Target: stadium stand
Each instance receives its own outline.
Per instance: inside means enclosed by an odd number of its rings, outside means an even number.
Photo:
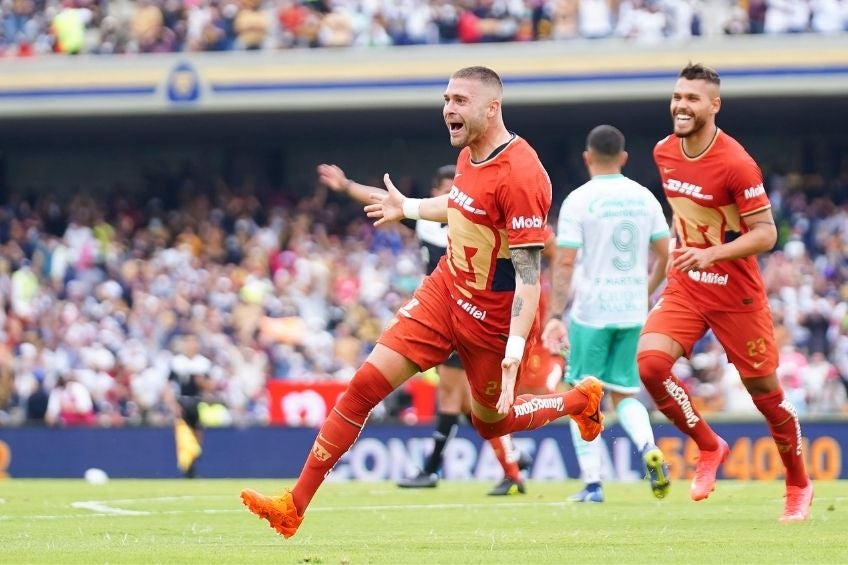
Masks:
[[[358,46],[381,47],[397,45],[563,40],[578,38],[599,39],[617,37],[648,43],[699,36],[714,36],[728,34],[840,33],[846,30],[846,8],[841,1],[794,2],[755,0],[550,0],[535,2],[528,0],[471,0],[460,2],[440,0],[393,2],[377,0],[370,2],[308,0],[95,0],[5,0],[0,8],[3,54],[10,56],[33,56],[52,52],[70,54],[102,54],[253,50]]]
[[[162,400],[176,338],[187,333],[198,336],[212,367],[206,401],[227,406],[227,422],[262,423],[268,419],[263,390],[267,379],[345,381],[373,344],[380,327],[411,294],[424,272],[412,235],[403,229],[375,231],[365,220],[340,221],[357,213],[321,196],[292,201],[220,186],[213,194],[186,194],[171,208],[157,198],[139,202],[122,196],[106,204],[80,195],[65,204],[50,196],[10,201],[0,209],[0,298],[4,301],[0,416],[7,425],[40,418],[26,409],[42,395],[61,394],[55,387],[60,380],[85,384],[94,418],[68,421],[112,425],[167,422],[171,416]],[[829,179],[832,189],[817,196],[813,189],[824,180],[789,173],[768,179],[782,235],[781,248],[766,259],[763,265],[782,346],[781,378],[801,413],[813,415],[845,413],[848,364],[848,212],[844,179]],[[751,410],[733,369],[708,339],[680,370],[706,410],[742,413]]]
[[[382,326],[420,281],[421,269],[417,248],[409,233],[375,231],[362,220],[338,234],[325,226],[338,224],[329,212],[315,202],[261,208],[257,199],[219,192],[216,196],[194,196],[172,209],[163,209],[155,200],[140,204],[123,199],[107,210],[85,196],[73,199],[66,208],[49,199],[13,203],[3,208],[1,224],[2,258],[1,295],[8,314],[3,316],[4,400],[2,408],[7,421],[21,422],[30,396],[41,387],[49,395],[60,380],[82,382],[90,393],[97,419],[101,424],[164,422],[171,416],[162,401],[178,336],[196,334],[212,364],[206,401],[224,403],[238,423],[262,422],[267,417],[263,403],[265,379],[346,380],[358,365]]]

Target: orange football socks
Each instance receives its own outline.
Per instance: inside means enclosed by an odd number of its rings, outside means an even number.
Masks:
[[[383,375],[372,364],[365,362],[355,374],[348,387],[322,426],[308,456],[299,478],[292,490],[293,500],[299,514],[302,515],[326,476],[341,457],[355,442],[371,410],[394,389]]]

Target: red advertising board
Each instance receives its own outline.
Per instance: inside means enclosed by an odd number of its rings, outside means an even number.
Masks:
[[[269,398],[270,423],[278,425],[315,427],[321,424],[340,396],[345,390],[348,384],[329,381],[310,382],[306,381],[291,381],[269,380],[267,386]]]
[[[345,390],[348,384],[331,381],[291,381],[269,380],[267,385],[270,417],[271,424],[298,427],[316,427],[321,425],[341,395]],[[408,415],[417,423],[428,423],[433,420],[435,407],[435,385],[417,378],[407,382],[406,389],[412,398],[412,405]]]

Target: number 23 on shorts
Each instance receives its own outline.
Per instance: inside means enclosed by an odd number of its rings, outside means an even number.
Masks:
[[[753,357],[764,354],[766,350],[765,340],[761,337],[754,340],[750,340],[746,342],[747,353],[749,357]]]

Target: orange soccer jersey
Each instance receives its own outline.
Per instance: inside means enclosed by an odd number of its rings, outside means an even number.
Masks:
[[[515,285],[515,274],[508,249],[519,247],[543,247],[547,237],[547,217],[552,198],[551,183],[535,152],[525,140],[516,136],[498,154],[481,163],[472,162],[468,147],[459,154],[454,185],[449,194],[447,252],[434,276],[444,276],[450,289],[453,309],[466,327],[472,327],[489,336],[500,336],[508,333]]]
[[[502,360],[511,318],[511,308],[515,287],[515,274],[509,251],[510,247],[543,247],[547,233],[546,220],[552,197],[550,180],[532,148],[522,138],[516,137],[483,163],[472,163],[468,149],[460,152],[454,184],[449,194],[448,223],[448,249],[435,271],[427,277],[410,302],[401,308],[379,339],[380,343],[400,353],[424,370],[444,361],[454,349],[458,352],[466,370],[473,398],[493,410],[500,394]],[[527,341],[529,352],[538,340],[540,330],[538,316]],[[524,374],[529,371],[530,355],[525,355],[519,373],[519,388]]]
[[[680,139],[672,135],[660,141],[654,149],[654,159],[660,174],[665,194],[674,212],[674,225],[679,245],[704,248],[724,243],[749,230],[742,221],[745,216],[768,209],[770,205],[764,186],[761,171],[754,161],[737,141],[719,129],[710,147],[697,158],[689,158],[683,152]],[[728,311],[750,311],[766,306],[765,288],[755,257],[720,262],[703,271],[672,271],[669,275],[669,287],[678,287],[706,309]]]

